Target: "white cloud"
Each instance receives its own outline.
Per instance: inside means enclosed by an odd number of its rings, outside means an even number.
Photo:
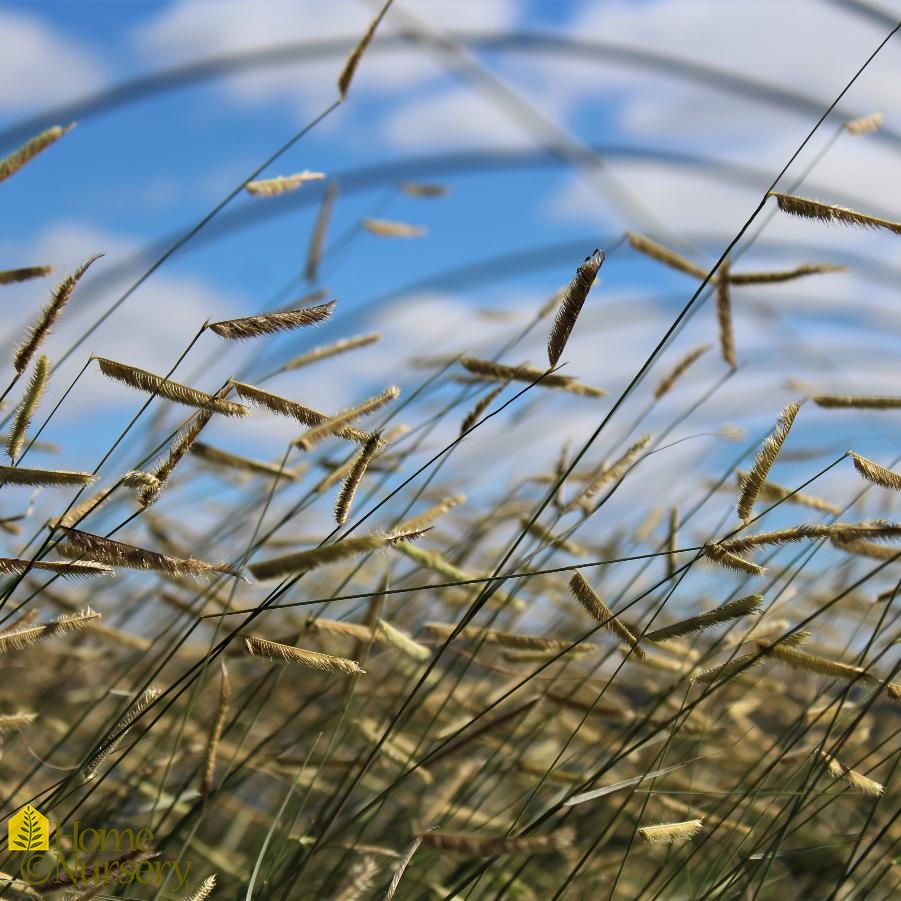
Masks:
[[[885,35],[870,21],[835,5],[803,0],[781,5],[738,0],[725,4],[709,0],[653,0],[645,3],[615,2],[587,6],[570,30],[574,36],[662,54],[692,65],[710,66],[749,83],[806,96],[825,111]],[[624,67],[618,73],[605,71],[602,79],[604,104],[612,102],[617,130],[638,140],[692,148],[704,154],[745,161],[776,173],[804,139],[817,114],[780,107],[774,100],[752,98],[719,83],[714,75],[706,85],[662,72],[640,72]],[[866,113],[884,108],[888,125],[893,125],[894,86],[901,77],[901,59],[889,43],[844,96],[840,107]],[[597,92],[595,80],[578,81],[570,76],[567,80],[574,99],[590,105]],[[807,153],[815,153],[831,131],[830,123],[812,143]],[[893,2],[901,16],[901,2]]]
[[[345,39],[351,47],[369,27],[374,10],[356,0],[283,2],[279,0],[251,3],[235,0],[213,3],[202,0],[179,0],[142,25],[133,34],[138,51],[159,66],[221,55],[258,50],[292,43]],[[335,82],[345,60],[340,55],[325,60],[260,69],[231,77],[227,82],[230,97],[242,105],[282,104],[306,116],[336,96]],[[403,46],[390,53],[371,52],[364,57],[354,87],[355,93],[383,94],[426,84],[443,75],[443,70],[426,51]],[[406,7],[434,28],[459,28],[500,31],[510,26],[516,17],[514,0],[492,0],[488,2],[459,2],[455,0],[430,0],[427,4],[412,2]],[[376,36],[389,34],[403,24],[400,4],[396,10],[389,11]]]
[[[383,123],[383,132],[387,140],[397,147],[421,150],[481,149],[490,150],[528,148],[534,146],[534,141],[493,105],[464,87],[455,87],[418,96],[394,108]]]
[[[7,9],[0,12],[0,111],[14,113],[50,104],[57,104],[72,100],[99,88],[105,81],[104,67],[88,50],[80,46],[70,37],[58,33],[38,17]]]
[[[105,356],[159,373],[169,370],[206,318],[222,318],[247,312],[247,306],[237,298],[213,289],[197,279],[173,275],[164,271],[156,274],[92,334],[70,360],[56,370],[45,405],[48,410],[91,355]],[[53,285],[95,253],[105,254],[86,274],[42,349],[55,363],[129,285],[135,274],[106,283],[99,292],[93,283],[105,272],[135,253],[138,243],[80,223],[60,223],[50,228],[18,254],[23,258],[53,262],[56,271],[49,279],[8,286],[5,297],[11,308],[23,311],[20,320],[7,331],[8,339],[16,342],[37,316]],[[111,414],[120,418],[123,411],[136,410],[142,401],[139,393],[105,379],[92,365],[60,410],[57,423],[64,428],[80,425],[85,415]],[[213,335],[205,335],[174,377],[186,379],[194,366],[214,349],[225,358],[221,344],[215,345]],[[197,387],[215,391],[225,369],[219,364],[206,373]],[[228,358],[230,364],[240,359],[241,349]]]

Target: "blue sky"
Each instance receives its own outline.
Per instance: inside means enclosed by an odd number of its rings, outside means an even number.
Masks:
[[[423,375],[403,361],[422,353],[490,352],[533,314],[594,247],[614,241],[627,228],[650,231],[706,264],[713,262],[817,118],[889,29],[835,4],[810,0],[594,2],[419,1],[393,9],[359,72],[348,101],[265,173],[272,176],[313,168],[344,184],[329,236],[347,241],[322,267],[321,286],[340,301],[335,321],[315,334],[316,343],[377,328],[386,336],[378,348],[291,384],[326,409],[357,401],[362,381],[414,385]],[[11,49],[0,61],[0,131],[133,78],[237,52],[262,52],[284,43],[338,41],[333,55],[287,65],[261,66],[89,114],[57,145],[4,185],[0,267],[53,262],[62,272],[95,251],[104,253],[48,348],[57,358],[154,258],[149,249],[184,232],[332,99],[346,50],[366,28],[373,7],[357,1],[178,2],[12,2],[0,9],[0,42]],[[774,216],[746,258],[748,268],[823,260],[854,261],[849,275],[745,294],[735,307],[742,368],[692,423],[696,433],[739,417],[763,429],[794,389],[786,381],[846,388],[849,380],[888,392],[897,316],[888,265],[897,252],[890,236],[841,232]],[[59,373],[59,391],[92,351],[160,371],[169,367],[203,319],[250,314],[308,291],[299,276],[323,184],[314,183],[279,201],[239,195],[220,218],[223,225],[268,209],[285,212],[217,237],[217,227],[166,264]],[[901,45],[888,45],[798,161],[795,174],[826,150],[804,184],[816,196],[901,218],[901,179],[897,179]],[[640,365],[696,284],[624,250],[611,257],[567,353],[569,371],[616,392]],[[60,416],[58,436],[87,461],[97,454],[91,437],[76,428],[86,412],[128,419],[136,398],[91,372]],[[467,79],[451,73],[436,51],[383,45],[398,28],[507,37],[507,41],[475,48]],[[36,282],[5,290],[12,344],[43,301],[50,286]],[[210,359],[209,386],[241,367],[244,349],[229,353],[205,335],[184,376]],[[402,242],[360,233],[359,221],[368,215],[425,225],[427,237]],[[886,115],[883,135],[830,141],[844,117],[878,109]],[[696,344],[717,341],[710,307],[701,309],[660,366]],[[403,177],[448,185],[445,199],[411,199],[396,188]],[[603,148],[580,173],[546,153],[548,135],[572,157],[597,144]],[[575,404],[550,411],[580,434],[597,422],[597,412]],[[470,459],[516,449],[516,432],[487,438]],[[515,255],[457,282],[435,276],[501,255]],[[289,432],[268,422],[253,439],[274,454]],[[361,186],[343,175],[379,165],[397,168]],[[525,50],[509,37],[525,31],[550,40]],[[706,83],[685,76],[683,64],[717,69]],[[677,68],[635,62],[635,53],[672,57]],[[543,332],[517,356],[541,363]],[[714,353],[699,367],[697,385],[721,370]],[[278,360],[299,348],[283,340],[266,351]],[[500,82],[513,98],[516,115],[492,93]],[[509,322],[478,315],[485,307],[507,309]],[[693,463],[690,443],[667,461]],[[796,346],[799,334],[806,351],[787,361],[782,349]],[[611,202],[608,173],[627,196]],[[873,429],[874,448],[887,448],[890,438]],[[901,3],[881,3],[887,15],[901,14]],[[229,438],[247,450],[247,435]],[[581,42],[580,54],[560,43]]]

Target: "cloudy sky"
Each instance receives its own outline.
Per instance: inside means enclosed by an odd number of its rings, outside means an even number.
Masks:
[[[58,372],[58,394],[93,352],[165,372],[205,320],[271,310],[320,287],[340,301],[334,322],[316,332],[316,343],[378,329],[383,344],[273,387],[326,410],[359,400],[367,385],[414,387],[424,374],[405,361],[415,355],[494,351],[523,325],[595,247],[614,248],[626,228],[646,232],[704,264],[713,264],[814,124],[901,16],[901,1],[859,4],[808,0],[397,0],[358,72],[349,98],[264,172],[267,177],[311,168],[329,178],[278,200],[239,196],[198,236],[131,295],[102,326],[80,340],[153,261],[297,132],[332,105],[343,60],[372,18],[373,5],[359,0],[221,0],[32,2],[5,2],[0,17],[0,150],[6,152],[46,125],[78,120],[78,127],[3,187],[0,268],[51,263],[61,272],[102,251],[47,350],[55,360],[80,342]],[[781,405],[805,386],[890,393],[898,324],[896,235],[829,229],[768,211],[755,224],[756,239],[737,265],[747,269],[823,261],[846,263],[849,273],[735,294],[735,313],[741,368],[693,422],[695,433],[741,419],[750,429],[766,429]],[[779,183],[802,194],[901,220],[901,38],[877,55]],[[613,392],[625,386],[697,285],[620,247],[609,259],[566,354],[567,371]],[[59,414],[55,436],[73,449],[69,466],[94,465],[97,446],[80,426],[84,414],[129,418],[136,398],[90,370]],[[208,390],[238,371],[249,377],[272,368],[206,334],[178,373]],[[306,285],[301,274],[312,224],[327,183],[341,186],[318,285]],[[4,289],[7,347],[12,347],[51,286],[33,282]],[[656,374],[694,345],[716,341],[715,315],[704,304],[662,357]],[[601,415],[577,399],[544,407],[541,413],[584,437]],[[424,238],[392,241],[359,231],[363,217],[394,219],[426,227]],[[470,460],[501,459],[522,440],[515,424],[473,446]],[[724,368],[713,352],[700,365],[678,401],[686,407]],[[882,132],[861,138],[840,132],[844,120],[877,110],[886,116]],[[397,188],[405,180],[446,184],[447,197],[410,198]],[[253,436],[271,454],[293,430],[266,421]],[[310,345],[307,335],[271,344],[275,364]],[[508,362],[542,361],[543,327]],[[866,426],[874,457],[892,447],[890,435]],[[689,441],[660,464],[688,465],[695,459]],[[629,434],[625,418],[615,441]]]

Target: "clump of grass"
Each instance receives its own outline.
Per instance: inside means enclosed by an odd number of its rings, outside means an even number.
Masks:
[[[86,332],[67,345],[60,323],[91,260],[59,284],[26,336],[7,335],[15,356],[2,406],[11,466],[1,467],[0,646],[9,668],[0,707],[7,812],[32,804],[59,826],[66,863],[82,861],[66,844],[74,820],[81,829],[151,829],[166,863],[192,864],[189,883],[125,887],[122,873],[157,851],[101,853],[83,861],[91,878],[41,884],[38,892],[237,899],[282,893],[313,898],[514,898],[889,897],[896,886],[898,662],[899,463],[892,453],[898,396],[856,393],[887,347],[880,295],[869,298],[852,346],[833,340],[833,322],[787,303],[800,280],[845,272],[841,248],[817,261],[791,240],[770,235],[765,266],[751,263],[770,206],[762,203],[739,234],[689,228],[681,209],[658,224],[658,196],[618,173],[490,71],[493,60],[401,8],[379,54],[412,40],[541,140],[542,154],[574,168],[615,207],[625,236],[610,235],[562,289],[541,270],[562,251],[539,246],[519,208],[450,182],[489,164],[493,186],[519,158],[474,152],[375,165],[336,176],[289,167],[301,130],[194,228],[186,230],[115,298],[96,280],[102,310],[84,306]],[[142,335],[148,371],[83,348],[105,322],[128,330],[127,310],[146,303],[174,329],[167,292],[153,293],[161,266],[205,266],[221,235],[286,210],[298,261],[275,259],[274,217],[264,242],[233,241],[218,280],[239,273],[257,314],[225,319],[215,307],[171,370],[155,354],[157,334]],[[854,210],[800,197],[821,158],[813,156],[777,204],[812,221],[898,232],[890,213],[869,214],[852,166],[841,186]],[[809,427],[788,442],[801,402],[788,403],[762,447],[736,445],[788,384],[814,402]],[[108,403],[85,402],[94,358],[103,375],[144,393],[139,410],[122,426]],[[390,2],[328,79],[339,95],[317,124],[366,83],[362,61]],[[0,271],[8,297],[32,297],[56,260]],[[881,123],[870,115],[836,128],[821,155],[841,141],[853,154]],[[847,277],[891,284],[875,234]],[[387,249],[387,239],[424,236],[410,205],[437,213],[442,239]],[[63,134],[53,128],[0,163],[2,181]],[[510,255],[471,261],[468,223],[479,221],[470,237],[501,235]],[[603,262],[616,292],[589,317],[584,306]],[[692,177],[745,178],[747,173],[697,160]],[[440,317],[451,293],[473,315],[446,329]],[[542,54],[542,41],[501,34],[503,46]],[[661,293],[659,264],[675,271],[676,298]],[[698,363],[717,342],[730,371]],[[573,351],[584,361],[584,382],[559,365]],[[11,858],[8,892],[30,895]],[[742,332],[753,316],[766,323],[765,341]],[[740,523],[727,524],[736,472]],[[6,266],[45,258],[26,246]],[[266,284],[280,266],[286,282],[267,297]],[[368,127],[361,106],[339,121]],[[334,388],[362,403],[339,410]],[[549,369],[525,361],[546,346]],[[321,277],[350,299],[340,309]],[[233,218],[208,226],[237,197]],[[717,319],[692,315],[709,298]],[[72,179],[83,199],[95,186]],[[442,296],[435,315],[422,298]],[[189,255],[199,234],[206,253]]]

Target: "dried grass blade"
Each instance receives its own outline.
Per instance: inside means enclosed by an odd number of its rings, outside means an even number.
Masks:
[[[274,413],[293,418],[299,422],[312,428],[319,426],[331,421],[332,417],[278,395],[266,391],[255,386],[233,380],[231,384],[241,398],[265,408]],[[334,433],[343,438],[364,443],[370,438],[369,434],[350,426],[345,426]]]
[[[24,712],[17,712],[19,713],[0,715],[0,735],[4,735],[13,730],[17,730],[23,727],[31,724],[38,718],[37,714]]]
[[[416,516],[404,521],[398,528],[403,531],[413,531],[420,530],[428,526],[452,509],[466,502],[466,496],[462,494],[457,494],[445,498],[431,508]]]
[[[672,578],[678,566],[678,554],[680,515],[678,507],[672,507],[670,511],[668,523],[667,546],[667,577]]]
[[[721,684],[748,673],[762,665],[763,659],[759,654],[751,653],[731,659],[725,663],[704,670],[694,675],[692,680],[708,684]]]
[[[844,552],[880,560],[893,560],[901,553],[901,549],[892,547],[885,547],[874,542],[850,538],[844,538],[837,534],[831,538],[833,546]]]
[[[514,381],[535,383],[539,386],[551,389],[557,389],[584,396],[601,397],[607,394],[604,390],[581,384],[572,377],[548,372],[529,365],[511,366],[495,362],[468,357],[461,357],[460,364],[480,380],[509,382]]]
[[[186,901],[207,901],[215,888],[217,881],[217,876],[214,874],[205,878],[195,891],[191,895],[186,898]]]
[[[575,542],[555,533],[538,522],[533,522],[529,516],[524,514],[520,519],[520,526],[528,533],[539,539],[543,545],[561,550],[573,556],[582,556],[586,553],[586,549]]]
[[[370,892],[379,870],[379,866],[375,858],[368,854],[352,866],[350,871],[330,901],[363,901],[371,896]]]
[[[563,802],[563,806],[570,807],[605,796],[625,788],[631,787],[640,783],[645,780],[658,778],[705,759],[702,755],[677,764],[649,772],[603,787],[576,795]]]

